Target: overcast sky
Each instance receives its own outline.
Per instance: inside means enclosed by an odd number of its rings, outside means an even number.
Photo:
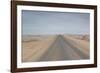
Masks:
[[[77,13],[73,12],[75,13],[67,12],[56,12],[40,11],[34,11],[26,10],[22,10],[22,31],[23,35],[32,35],[47,34],[80,34],[89,33],[90,31],[90,14],[88,13]]]

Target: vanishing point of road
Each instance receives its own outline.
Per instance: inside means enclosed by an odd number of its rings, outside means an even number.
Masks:
[[[78,49],[80,48],[75,48],[77,47],[73,46],[73,44],[76,45],[75,42],[68,39],[65,39],[62,35],[58,35],[55,40],[48,49],[40,58],[40,59],[37,60],[40,61],[55,61],[68,60],[78,60],[85,59],[89,59],[89,56],[87,55],[83,52]],[[83,49],[82,47],[81,49]]]

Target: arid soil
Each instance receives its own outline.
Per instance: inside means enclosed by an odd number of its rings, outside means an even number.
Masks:
[[[22,62],[32,62],[47,61],[53,61],[68,60],[78,60],[85,59],[89,59],[90,54],[89,45],[89,37],[87,35],[83,36],[82,34],[82,36],[72,35],[50,35],[52,36],[48,35],[43,35],[45,36],[28,36],[23,38],[22,43]]]

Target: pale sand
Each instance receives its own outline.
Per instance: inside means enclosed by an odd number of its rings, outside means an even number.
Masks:
[[[57,36],[51,36],[47,37],[43,38],[45,39],[41,38],[41,40],[35,41],[30,41],[21,43],[23,44],[22,49],[23,47],[22,52],[22,62],[27,62],[36,61],[47,51],[49,46],[53,43],[56,37]],[[40,51],[41,51],[41,52],[40,53]]]
[[[56,39],[58,37],[53,35],[53,36],[48,35],[50,36],[41,36],[37,37],[39,36],[32,37],[24,38],[22,44],[23,44],[22,47],[22,62],[34,62],[38,61],[44,56],[46,56],[46,59],[48,59],[52,57],[52,58],[54,58],[49,60],[54,60],[60,57],[61,58],[65,55],[63,54],[65,53],[65,54],[70,55],[68,56],[74,59],[73,57],[75,57],[76,60],[76,57],[80,59],[81,57],[80,55],[76,54],[77,53],[73,50],[69,49],[70,47],[71,46],[66,43],[66,45],[65,43],[66,49],[65,49],[64,53],[61,53],[61,51],[63,51],[62,47],[61,49],[55,48],[52,50],[50,47],[54,42]],[[88,41],[84,39],[80,39],[80,36],[74,35],[76,36],[72,35],[63,35],[64,39],[65,37],[66,42],[72,43],[71,44],[73,48],[71,49],[77,49],[81,51],[79,52],[81,52],[88,56],[90,55],[89,41]],[[47,55],[48,53],[47,54],[48,50],[50,55]],[[44,54],[47,53],[46,55]],[[58,46],[60,46],[59,44]],[[67,52],[68,51],[70,52]]]
[[[78,48],[79,50],[83,52],[87,55],[91,54],[90,53],[90,50],[89,43],[90,45],[89,41],[78,39],[73,36],[70,36],[64,35],[64,38],[68,39],[76,43],[76,45],[73,43],[72,43],[74,47]]]

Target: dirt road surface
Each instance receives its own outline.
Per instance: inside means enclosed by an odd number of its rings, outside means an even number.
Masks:
[[[53,61],[66,60],[74,60],[87,59],[89,58],[89,56],[85,54],[85,53],[80,50],[81,49],[74,46],[75,44],[76,46],[76,42],[68,39],[69,38],[66,39],[62,36],[60,34],[59,37],[58,35],[56,39],[48,49],[48,51],[43,54],[43,56],[37,61]],[[85,48],[80,48],[83,49]],[[78,44],[77,46],[79,46]]]
[[[26,58],[27,60],[24,59],[23,62],[28,61],[28,62],[31,61],[29,62],[40,61],[55,61],[70,60],[78,60],[85,59],[89,59],[89,50],[89,45],[85,48],[88,48],[88,49],[86,49],[82,46],[79,45],[81,44],[77,44],[76,40],[71,40],[74,39],[67,36],[65,39],[65,37],[61,35],[57,35],[55,39],[53,39],[51,43],[49,41],[49,46],[44,49],[37,50],[39,51],[37,53],[35,52],[36,57],[34,59],[34,54],[33,52],[33,56],[31,52],[31,56],[29,56]],[[48,46],[46,44],[48,43],[44,43],[44,45]],[[43,49],[43,45],[41,45],[42,47]],[[35,49],[31,50],[31,51],[35,51],[33,50]],[[29,52],[28,56],[29,54],[30,54]]]

